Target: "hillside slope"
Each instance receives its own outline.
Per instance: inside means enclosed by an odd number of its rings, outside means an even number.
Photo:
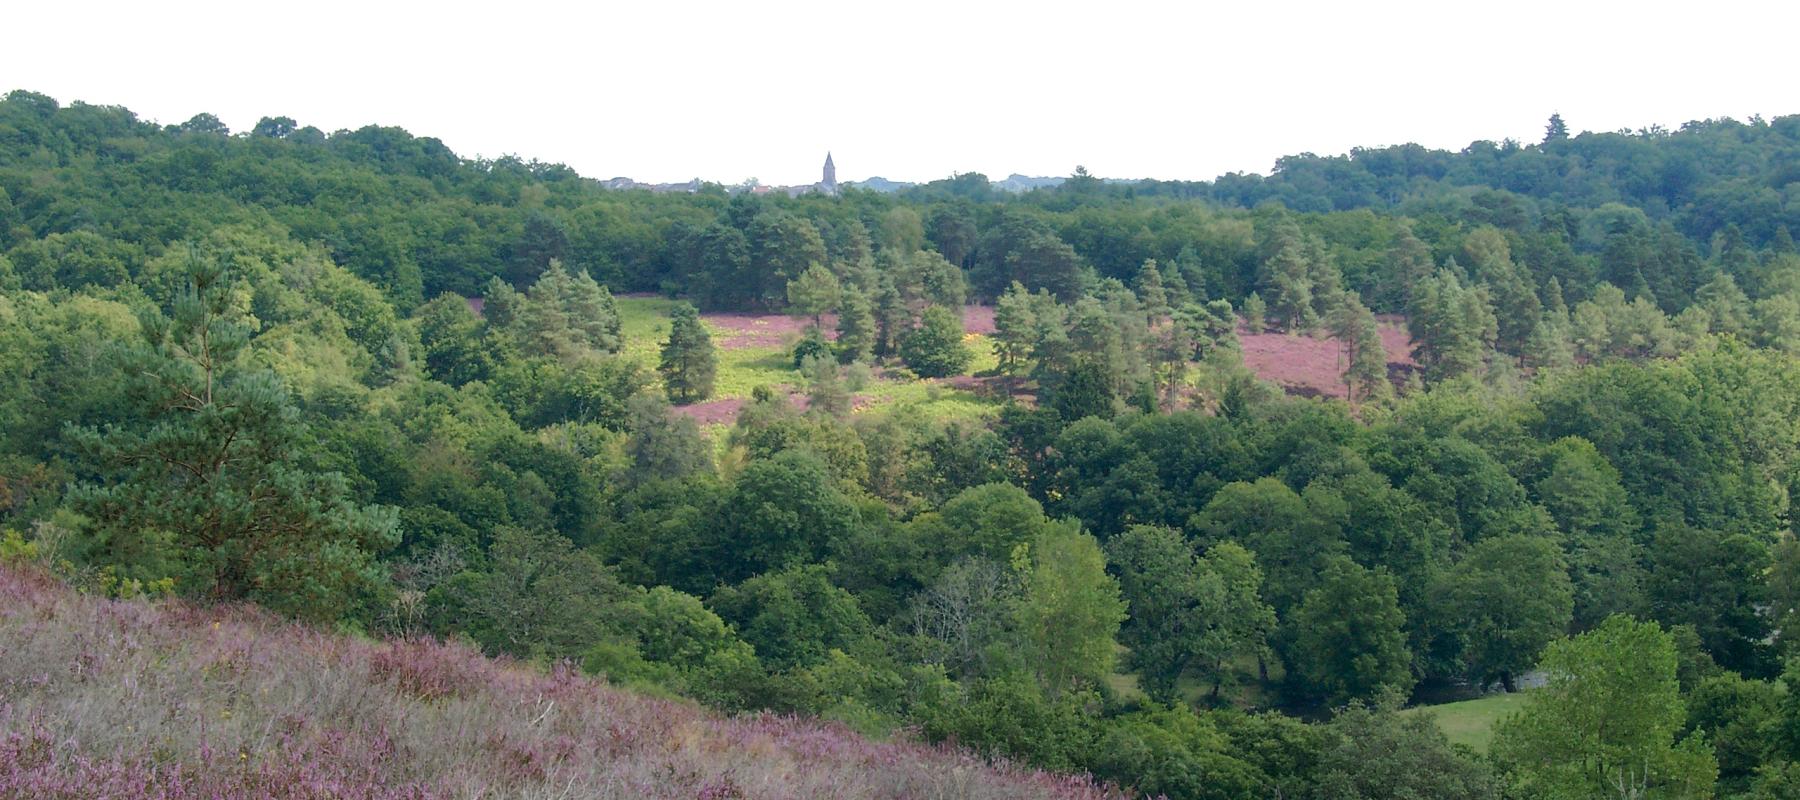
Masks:
[[[204,609],[177,602],[124,602],[77,595],[48,579],[0,566],[0,798],[505,798],[981,798],[1114,796],[1089,781],[993,766],[965,753],[910,744],[870,742],[842,729],[791,718],[717,719],[688,704],[636,695],[561,670],[550,674],[487,659],[463,647],[427,642],[370,642],[285,623],[252,609]]]

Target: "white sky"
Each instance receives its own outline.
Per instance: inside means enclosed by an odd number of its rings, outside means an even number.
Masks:
[[[1559,110],[1575,131],[1678,125],[1690,119],[1800,113],[1791,37],[1800,21],[1799,2],[1436,2],[1184,2],[992,3],[976,0],[861,3],[631,1],[557,4],[515,0],[486,4],[353,2],[108,3],[18,0],[0,12],[0,91],[25,87],[60,99],[127,106],[146,118],[171,124],[207,110],[240,132],[267,114],[332,131],[376,122],[439,138],[463,156],[510,154],[568,164],[589,177],[801,183],[815,181],[826,149],[833,150],[841,179],[929,180],[960,172],[1067,175],[1077,163],[1105,177],[1210,178],[1227,171],[1267,172],[1278,155],[1407,142],[1458,150],[1475,139],[1540,140],[1546,116]]]

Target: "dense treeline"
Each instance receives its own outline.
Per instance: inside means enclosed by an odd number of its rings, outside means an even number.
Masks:
[[[250,600],[297,617],[386,633],[466,637],[490,652],[557,661],[729,710],[804,710],[882,733],[902,729],[1172,797],[1589,797],[1624,786],[1666,797],[1784,797],[1799,774],[1800,716],[1786,687],[1800,681],[1786,627],[1800,600],[1791,495],[1800,476],[1800,271],[1779,202],[1751,220],[1722,211],[1733,191],[1782,180],[1794,123],[1708,123],[1671,135],[1554,137],[1542,146],[1423,155],[1404,191],[1340,203],[1312,159],[1287,160],[1247,211],[1202,201],[1231,185],[1111,187],[1079,173],[1060,189],[1002,198],[968,175],[894,195],[787,198],[607,191],[559,166],[460,160],[436,142],[382,127],[327,134],[276,117],[234,136],[207,115],[165,129],[115,110],[14,93],[0,107],[0,517],[8,559],[38,559],[92,591]],[[678,307],[654,366],[629,356],[615,291],[679,293],[701,308],[786,310],[812,323],[792,354],[807,408],[766,388],[713,440],[667,405],[706,398],[715,383],[714,346],[692,307]],[[907,406],[852,416],[843,383],[871,373],[959,376],[971,363],[955,308],[970,298],[995,304],[996,385],[1021,394],[985,423],[933,419]],[[1327,333],[1345,346],[1352,403],[1286,398],[1242,368],[1239,333]],[[1547,682],[1499,731],[1490,757],[1451,747],[1428,721],[1395,710],[1411,693],[1518,684]],[[1698,153],[1680,203],[1651,204],[1628,165],[1593,170],[1609,146]],[[1405,311],[1421,372],[1397,381],[1379,344],[1374,311]],[[1558,159],[1529,187],[1481,170],[1526,159]]]

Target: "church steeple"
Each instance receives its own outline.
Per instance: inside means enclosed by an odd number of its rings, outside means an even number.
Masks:
[[[827,157],[824,163],[821,185],[821,189],[827,194],[835,195],[838,189],[835,166],[830,152],[828,151]]]

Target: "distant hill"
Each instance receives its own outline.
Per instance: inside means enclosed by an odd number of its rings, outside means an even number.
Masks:
[[[727,720],[708,715],[693,704],[635,694],[560,668],[550,673],[484,657],[467,647],[424,641],[378,641],[346,637],[283,622],[255,609],[202,609],[178,602],[117,601],[76,594],[37,572],[0,568],[0,797],[63,798],[111,797],[183,800],[215,797],[405,799],[452,797],[784,798],[809,797],[1105,798],[1118,796],[1086,780],[992,765],[966,752],[906,743],[870,742],[839,726],[770,715]]]
[[[877,192],[888,193],[895,192],[918,185],[913,182],[893,181],[877,176],[862,181],[846,182],[844,185]]]
[[[1066,177],[1035,177],[1012,173],[1004,179],[992,182],[993,188],[997,190],[1018,193],[1041,188],[1051,188],[1059,186],[1066,181]]]

